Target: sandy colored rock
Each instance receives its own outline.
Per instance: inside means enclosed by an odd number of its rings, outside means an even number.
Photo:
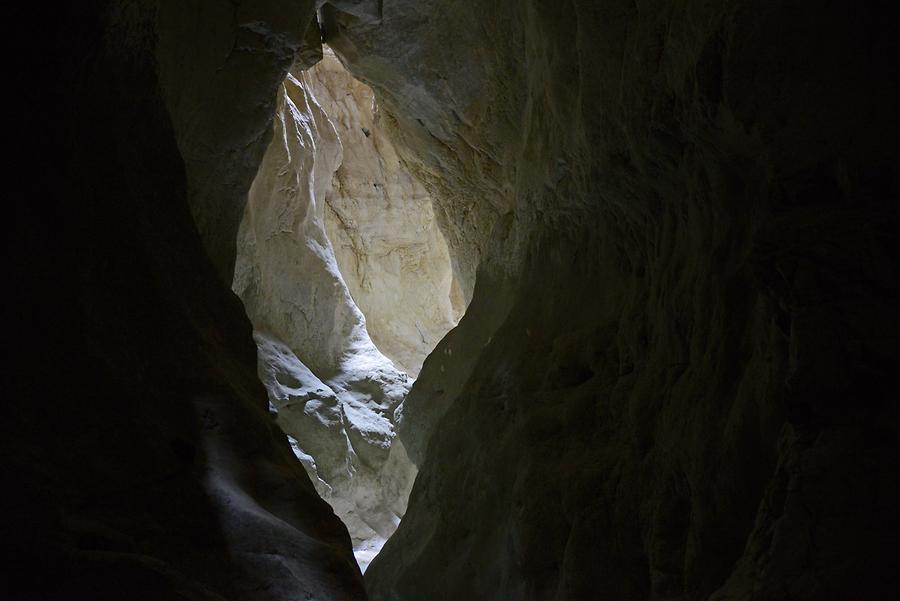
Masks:
[[[325,224],[342,275],[356,304],[365,315],[367,330],[380,350],[402,369],[415,378],[423,361],[437,343],[458,321],[464,309],[458,284],[454,282],[447,246],[436,222],[431,199],[425,189],[403,166],[390,139],[382,126],[374,95],[369,87],[353,78],[328,49],[324,59],[307,74],[312,92],[335,127],[343,150],[341,163],[335,172],[333,185],[325,194]]]
[[[292,437],[295,452],[320,492],[347,526],[364,567],[372,551],[391,535],[402,517],[415,471],[403,451],[393,452],[395,411],[407,393],[412,380],[377,349],[369,337],[364,316],[356,306],[338,266],[332,245],[325,231],[326,199],[342,157],[342,145],[334,126],[314,96],[309,72],[288,76],[279,92],[273,137],[251,187],[241,227],[233,288],[243,301],[256,333],[260,375],[281,428]]]

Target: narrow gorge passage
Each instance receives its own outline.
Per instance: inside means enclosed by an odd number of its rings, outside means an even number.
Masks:
[[[8,98],[9,196],[6,354],[11,356],[0,406],[0,596],[3,601],[834,601],[881,601],[897,597],[900,451],[900,111],[900,5],[894,1],[612,0],[87,0],[78,3],[10,2]]]
[[[403,402],[427,355],[462,316],[462,298],[454,278],[446,243],[439,231],[427,191],[403,166],[380,121],[373,91],[346,71],[331,49],[324,45],[322,59],[306,70],[297,65],[280,87],[273,138],[251,188],[239,234],[233,290],[241,297],[254,327],[259,356],[259,372],[269,396],[271,410],[319,492],[349,528],[359,566],[364,570],[403,517],[415,471],[394,429],[402,417]]]

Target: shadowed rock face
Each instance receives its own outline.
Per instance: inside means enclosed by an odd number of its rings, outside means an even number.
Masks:
[[[276,110],[273,86],[295,62],[311,64],[322,56],[312,0],[256,0],[251,4],[219,2],[208,0],[186,2],[159,0],[156,59],[163,96],[170,114],[179,151],[184,161],[188,187],[188,202],[206,251],[224,281],[231,282],[236,252],[236,242],[247,193],[271,137],[272,128],[271,117]]]
[[[175,4],[89,2],[45,16],[37,6],[14,19],[46,45],[25,59],[21,84],[26,106],[19,109],[15,133],[29,162],[17,171],[23,181],[46,182],[40,193],[28,192],[15,209],[12,236],[15,311],[8,337],[19,349],[4,396],[0,446],[4,458],[0,470],[0,536],[4,554],[0,594],[5,599],[363,599],[362,582],[345,528],[320,498],[266,411],[266,394],[256,377],[255,349],[242,305],[217,275],[190,216],[185,163],[176,138],[196,141],[194,160],[208,161],[208,180],[227,180],[232,163],[217,163],[199,149],[202,132],[179,129],[192,120],[162,94],[159,57],[175,47],[187,81],[169,73],[166,85],[192,87],[222,64],[205,56],[193,35],[170,29],[164,13]],[[177,21],[190,32],[204,29],[217,48],[242,38],[242,23],[277,29],[268,8],[295,24],[298,39],[312,3],[270,2],[267,10],[243,9],[239,19],[222,19],[213,2],[195,2]],[[237,95],[219,98],[211,113],[241,115],[228,123],[237,130],[267,131],[272,110]],[[287,69],[258,50],[240,49],[267,67],[233,74],[232,86],[257,85],[256,96],[272,98]],[[242,207],[248,181],[231,183],[228,201]],[[244,171],[254,172],[251,152]]]
[[[365,576],[370,598],[407,601],[651,599],[822,600],[890,598],[898,523],[898,325],[897,56],[894,7],[887,2],[760,5],[741,1],[545,1],[334,0],[322,12],[327,38],[359,78],[372,85],[399,156],[430,193],[469,310],[427,360],[405,404],[400,436],[420,470],[405,519]],[[271,0],[219,11],[221,2],[83,2],[72,8],[32,6],[11,11],[19,61],[9,141],[24,162],[12,174],[27,185],[13,201],[11,348],[15,353],[0,424],[0,529],[4,549],[2,597],[33,599],[365,599],[347,533],[319,497],[266,414],[248,319],[226,285],[245,196],[267,144],[278,88],[296,54],[315,56],[303,33],[314,3]]]
[[[480,2],[400,1],[383,4],[382,20],[374,24],[325,8],[326,40],[377,93],[381,109],[393,119],[399,152],[434,197],[459,275],[474,294],[465,318],[427,360],[405,404],[401,437],[420,470],[403,523],[365,575],[372,599],[814,599],[875,598],[894,562],[898,418],[891,372],[897,361],[898,316],[896,142],[884,133],[897,128],[896,50],[887,4],[862,13],[846,2],[808,10],[793,4],[765,8],[744,2]]]

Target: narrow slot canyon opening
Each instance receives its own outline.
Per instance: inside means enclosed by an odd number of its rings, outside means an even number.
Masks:
[[[240,296],[253,324],[258,351],[259,375],[268,392],[270,408],[317,489],[348,528],[359,567],[364,571],[402,519],[416,471],[394,428],[402,416],[404,400],[427,355],[464,314],[464,300],[452,268],[447,245],[437,223],[428,192],[403,165],[382,124],[373,91],[351,75],[326,45],[322,59],[307,69],[294,68],[279,89],[273,136],[251,188],[239,233],[233,290]]]
[[[827,601],[895,599],[896,534],[900,529],[900,414],[895,373],[900,361],[900,166],[897,4],[701,2],[362,0],[100,2],[12,4],[11,144],[17,188],[10,196],[9,366],[0,427],[0,535],[4,552],[0,600],[490,601]]]

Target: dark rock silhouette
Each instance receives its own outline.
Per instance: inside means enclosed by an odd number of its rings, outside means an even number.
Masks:
[[[401,438],[420,469],[403,523],[365,574],[369,599],[406,601],[654,599],[827,600],[892,598],[900,501],[896,372],[900,326],[896,8],[889,2],[772,3],[675,1],[396,0],[326,4],[320,12],[325,40],[377,95],[398,152],[432,197],[469,310],[426,361],[404,408]],[[247,191],[268,140],[276,89],[294,60],[315,61],[314,2],[180,3],[148,1],[12,8],[13,63],[9,127],[12,276],[7,352],[14,358],[3,403],[0,532],[4,555],[0,597],[17,599],[366,599],[346,530],[319,497],[266,411],[265,393],[257,379],[250,325],[228,285],[238,222]]]

